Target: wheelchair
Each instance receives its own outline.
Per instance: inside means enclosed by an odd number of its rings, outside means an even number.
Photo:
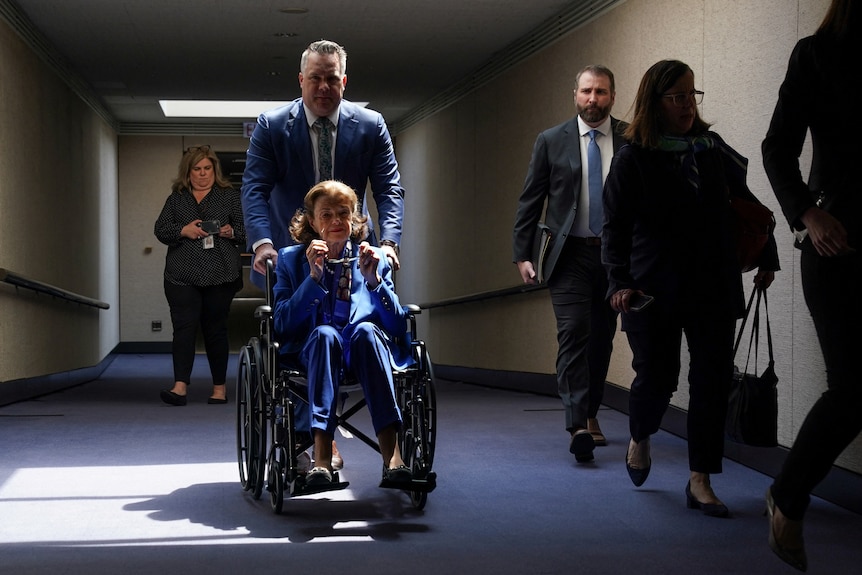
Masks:
[[[266,303],[256,308],[254,314],[260,325],[259,335],[252,337],[240,351],[236,388],[237,419],[236,442],[241,487],[256,500],[261,498],[264,487],[269,492],[272,510],[277,514],[282,513],[285,496],[298,496],[346,488],[350,483],[341,481],[335,471],[331,485],[308,485],[305,480],[306,470],[300,458],[313,444],[311,433],[296,429],[294,408],[301,403],[308,407],[307,387],[303,372],[281,365],[279,354],[279,344],[274,337],[273,292],[275,276],[272,261],[267,261]],[[427,496],[436,486],[436,473],[432,471],[436,434],[436,397],[432,365],[423,341],[416,339],[416,316],[422,311],[417,305],[406,305],[408,331],[414,364],[404,370],[393,370],[395,391],[403,423],[398,435],[398,444],[405,463],[412,471],[413,479],[405,491],[416,509],[423,509],[427,502]],[[379,453],[380,449],[376,441],[350,422],[350,418],[367,406],[359,384],[348,379],[341,382],[340,390],[350,394],[337,415],[338,425]]]

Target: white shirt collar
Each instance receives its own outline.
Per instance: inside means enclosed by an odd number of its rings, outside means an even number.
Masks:
[[[318,116],[314,115],[305,103],[303,102],[303,106],[305,113],[306,118],[309,128],[313,127],[315,121],[317,120]],[[331,114],[328,117],[333,124],[337,130],[340,111],[340,106]]]
[[[596,129],[600,133],[606,136],[610,133],[611,123],[611,117],[610,115],[598,126],[594,128],[585,123],[582,118],[578,114],[577,119],[579,127],[579,132],[581,136],[587,135],[590,130]]]

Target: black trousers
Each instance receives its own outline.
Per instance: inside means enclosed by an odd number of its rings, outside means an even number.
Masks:
[[[658,431],[673,394],[677,390],[681,365],[680,354],[683,333],[685,333],[690,359],[688,380],[690,397],[687,418],[688,450],[690,471],[709,473],[721,473],[724,448],[725,425],[729,388],[733,370],[733,345],[736,320],[729,313],[695,313],[685,319],[682,326],[669,321],[660,314],[649,318],[649,329],[626,332],[633,355],[632,366],[636,373],[630,392],[630,434],[637,443]],[[655,313],[655,306],[638,313]]]
[[[566,242],[548,284],[556,320],[558,348],[556,367],[558,390],[564,407],[566,429],[570,431],[586,427],[586,418],[595,418],[601,404],[612,348],[617,316],[606,299],[608,284],[606,272],[601,262],[601,247]]]
[[[814,251],[804,250],[801,256],[802,283],[805,300],[812,317],[826,367],[826,390],[815,403],[805,418],[786,460],[772,487],[774,502],[789,519],[802,520],[809,504],[811,490],[825,478],[837,457],[862,432],[862,385],[859,380],[858,356],[862,347],[862,341],[859,287],[861,258],[859,254],[833,258],[820,257]]]
[[[173,329],[172,354],[175,381],[190,383],[195,354],[197,331],[200,325],[203,336],[213,384],[225,384],[229,350],[227,323],[230,306],[235,294],[241,286],[241,280],[228,283],[205,287],[178,285],[165,281],[164,286],[166,298],[169,304]]]

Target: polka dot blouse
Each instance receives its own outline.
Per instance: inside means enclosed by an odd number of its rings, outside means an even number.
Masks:
[[[171,283],[181,285],[210,286],[236,281],[242,275],[241,246],[245,246],[246,238],[239,191],[229,188],[215,187],[198,203],[187,188],[179,192],[172,192],[168,197],[154,227],[154,233],[157,239],[168,246],[164,275],[165,280]],[[218,220],[220,225],[230,224],[234,231],[234,238],[225,238],[213,233],[214,247],[205,249],[204,239],[189,239],[181,236],[182,227],[197,219],[204,220]]]

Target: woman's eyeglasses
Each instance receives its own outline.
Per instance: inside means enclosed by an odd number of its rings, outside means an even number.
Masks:
[[[684,92],[669,94],[663,94],[662,98],[670,98],[676,107],[684,107],[693,100],[695,105],[699,105],[703,102],[704,91],[693,90],[690,92]]]
[[[352,262],[356,261],[360,258],[357,255],[352,257],[348,257],[337,259],[327,259],[325,263],[331,266],[342,264],[340,265],[348,266],[352,264]]]
[[[211,151],[211,146],[209,145],[204,145],[202,146],[197,146],[189,147],[185,149],[185,153],[190,153],[198,151],[207,152]]]

